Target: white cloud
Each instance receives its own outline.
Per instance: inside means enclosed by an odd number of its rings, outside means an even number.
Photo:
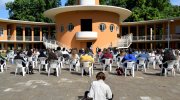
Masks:
[[[0,9],[5,8],[5,3],[12,1],[15,1],[13,0],[0,0]]]

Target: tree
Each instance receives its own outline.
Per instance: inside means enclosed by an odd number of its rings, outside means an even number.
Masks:
[[[68,0],[65,5],[65,6],[76,5],[76,0]]]
[[[52,22],[51,20],[43,16],[43,12],[47,10],[52,8],[57,7],[60,5],[60,1],[58,0],[15,0],[14,2],[10,2],[6,3],[6,9],[9,10],[9,19],[20,20],[28,21],[45,22]]]

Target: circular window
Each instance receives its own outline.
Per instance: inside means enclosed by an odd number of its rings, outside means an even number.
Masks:
[[[61,25],[60,30],[60,32],[64,32],[64,27],[65,26]]]
[[[112,23],[110,26],[110,31],[113,32],[114,31],[114,27],[115,27]]]
[[[106,29],[106,25],[103,23],[101,23],[99,27],[99,28],[102,32]]]
[[[68,31],[72,31],[74,28],[74,26],[71,22],[68,26]]]

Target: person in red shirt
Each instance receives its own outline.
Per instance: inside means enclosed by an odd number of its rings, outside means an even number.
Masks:
[[[102,59],[102,63],[105,63],[105,60],[103,59],[113,59],[113,55],[110,53],[110,49],[106,49],[105,52],[101,58]],[[112,64],[112,61],[111,62]]]

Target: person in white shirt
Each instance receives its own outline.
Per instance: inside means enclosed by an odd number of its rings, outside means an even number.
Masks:
[[[104,82],[105,78],[106,78],[104,73],[103,72],[99,72],[96,76],[97,81],[93,81],[91,84],[90,90],[88,94],[88,92],[85,92],[85,98],[91,99],[94,100],[112,100],[113,96],[112,92],[109,86]]]

